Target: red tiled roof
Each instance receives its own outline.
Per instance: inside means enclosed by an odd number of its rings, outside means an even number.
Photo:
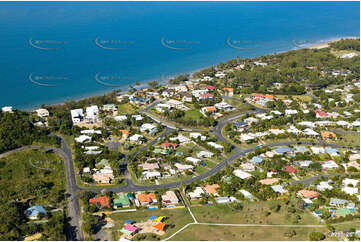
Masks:
[[[329,114],[321,110],[315,110],[315,113],[319,116],[328,117],[329,115]]]
[[[205,87],[209,90],[213,90],[217,88],[216,87],[211,85]]]
[[[285,170],[284,168],[285,172],[290,173],[294,173],[300,171],[298,169],[291,166],[285,166]]]
[[[98,204],[102,207],[100,208],[106,207],[110,208],[109,201],[108,203],[108,198],[105,196],[101,196],[103,197],[98,197],[89,199],[89,203],[92,204]]]
[[[317,197],[319,194],[319,193],[314,191],[308,190],[301,190],[298,192],[301,196],[306,197],[310,199]]]
[[[203,98],[212,98],[215,96],[212,94],[206,93],[204,94],[200,94],[200,97]]]
[[[162,148],[169,148],[170,147],[175,148],[179,145],[178,144],[167,142],[165,142],[161,144]]]

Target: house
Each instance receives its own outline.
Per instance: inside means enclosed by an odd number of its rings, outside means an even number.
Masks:
[[[279,178],[267,178],[269,179],[265,179],[259,180],[260,183],[264,185],[271,185],[275,183],[278,183],[279,182]]]
[[[169,155],[170,153],[171,152],[167,149],[161,149],[157,148],[153,150],[153,153],[158,154]]]
[[[311,136],[319,136],[319,134],[315,131],[309,128],[308,128],[304,130],[303,129],[303,133],[306,135]]]
[[[314,191],[310,190],[303,189],[303,190],[298,191],[297,195],[302,198],[306,198],[311,199],[317,198],[319,195],[319,193]]]
[[[310,148],[314,154],[318,154],[325,153],[325,149],[322,147],[312,147]]]
[[[285,166],[284,171],[288,173],[295,173],[299,171],[298,169],[291,166]]]
[[[332,160],[327,160],[329,161],[324,161],[326,162],[322,163],[322,168],[327,169],[333,169],[338,168],[338,165]]]
[[[215,75],[215,77],[220,78],[221,78],[221,79],[225,77],[226,75],[224,72],[220,71],[218,71]]]
[[[124,121],[128,119],[126,115],[118,115],[120,116],[116,116],[115,115],[114,120],[119,121]]]
[[[114,179],[113,171],[111,167],[110,166],[106,166],[98,171],[97,171],[93,174],[93,178],[96,182],[101,183],[110,183],[112,179]]]
[[[223,89],[228,96],[231,97],[234,95],[234,89],[232,88],[223,88]]]
[[[207,185],[204,187],[204,191],[205,190],[207,194],[211,195],[218,196],[218,194],[216,190],[217,189],[221,187],[217,184],[212,184],[214,185]]]
[[[140,144],[142,143],[141,139],[143,138],[143,135],[137,134],[135,134],[129,137],[130,142],[134,143],[138,143]]]
[[[113,200],[114,208],[126,208],[130,207],[130,204],[131,206],[128,196],[126,194],[120,193],[122,194],[118,194],[118,196]]]
[[[345,193],[349,195],[353,195],[359,193],[358,188],[352,187],[343,187],[341,190]]]
[[[186,92],[181,92],[180,95],[182,97],[181,101],[182,99],[182,102],[192,102],[193,100],[193,98],[191,94]]]
[[[146,163],[138,165],[143,168],[142,169],[146,171],[151,170],[159,169],[159,165],[156,163]]]
[[[346,178],[342,181],[342,185],[345,186],[353,185],[351,186],[356,187],[359,182],[359,180],[355,179]]]
[[[215,113],[217,111],[216,107],[212,106],[209,106],[201,108],[201,112],[206,115],[208,113]]]
[[[298,113],[298,111],[293,109],[286,109],[285,112],[286,115],[294,115]]]
[[[75,110],[71,110],[71,115],[72,121],[73,123],[77,123],[81,122],[84,118],[83,109],[73,109]]]
[[[200,94],[198,98],[200,100],[198,101],[206,100],[210,100],[214,99],[214,95],[209,93],[203,93],[205,94]]]
[[[204,141],[208,138],[200,133],[196,132],[192,132],[189,134],[190,138],[198,139],[196,138],[200,137],[201,141]]]
[[[46,109],[41,108],[36,110],[35,110],[38,116],[42,118],[48,117],[49,115],[49,111]]]
[[[90,121],[95,122],[96,122],[98,118],[99,110],[97,105],[93,105],[91,106],[86,108],[86,117],[84,117]]]
[[[101,130],[88,129],[86,130],[82,130],[80,131],[82,135],[83,134],[96,134],[101,135],[102,134]]]
[[[198,158],[211,158],[214,154],[212,152],[206,151],[200,151],[197,155]]]
[[[295,146],[294,149],[294,153],[307,153],[308,151],[308,149],[304,146]]]
[[[278,155],[283,155],[289,153],[291,153],[293,150],[291,148],[287,147],[279,147],[275,149],[274,152]]]
[[[118,131],[121,133],[122,133],[122,137],[125,138],[127,138],[129,134],[129,130],[128,130],[123,129]]]
[[[193,192],[189,192],[188,195],[189,195],[191,199],[195,199],[203,197],[200,195],[204,194],[204,190],[200,187],[196,187],[194,191]]]
[[[4,113],[9,112],[7,113],[12,113],[13,111],[13,107],[11,106],[6,106],[2,107],[2,112]]]
[[[200,95],[208,93],[208,90],[202,89],[204,90],[194,90],[192,91],[192,95],[196,97],[197,98],[201,97],[200,96]]]
[[[253,163],[249,162],[243,164],[241,164],[242,170],[247,171],[245,172],[250,172],[255,171],[255,165]]]
[[[334,156],[339,156],[340,154],[338,150],[334,148],[328,147],[326,147],[325,150],[329,155]]]
[[[164,149],[170,149],[168,148],[174,149],[179,145],[175,143],[165,142],[161,144],[161,147]]]
[[[92,139],[92,137],[85,135],[80,135],[80,136],[75,138],[75,141],[79,143],[90,142]]]
[[[279,135],[285,133],[285,131],[284,130],[276,129],[269,129],[268,131],[273,134],[275,135]]]
[[[303,131],[301,131],[295,127],[296,126],[291,125],[290,128],[287,129],[287,132],[292,134],[297,135],[301,133]]]
[[[133,118],[137,121],[142,121],[143,119],[144,118],[140,115],[132,115],[132,119]]]
[[[89,200],[89,204],[94,204],[98,205],[102,208],[106,207],[109,208],[110,208],[110,206],[108,198],[109,197],[103,196],[99,197],[91,198]]]
[[[235,169],[233,172],[234,175],[242,179],[246,179],[250,177],[252,177],[252,175],[251,174],[244,171],[240,169]]]
[[[28,218],[32,220],[37,219],[39,218],[40,214],[46,214],[46,210],[40,205],[35,205],[37,206],[33,206],[27,209],[25,213]]]
[[[196,158],[191,157],[187,157],[185,160],[194,164],[194,165],[198,164],[201,160]]]
[[[161,173],[158,171],[143,171],[142,173],[142,177],[145,179],[157,178],[161,177]]]
[[[253,200],[254,197],[253,196],[251,193],[243,189],[239,190],[239,191],[246,199]]]
[[[316,111],[315,109],[316,118],[325,118],[329,117],[329,114],[328,113],[318,109]]]
[[[336,198],[331,198],[329,204],[330,206],[334,206],[338,207],[346,205],[348,202],[347,200]]]
[[[257,163],[258,164],[262,162],[263,160],[263,158],[259,156],[253,156],[251,160],[253,163]]]
[[[177,134],[179,135],[175,137],[172,137],[168,140],[174,141],[178,140],[181,145],[185,145],[191,142],[191,140],[185,136],[181,134]]]
[[[360,160],[360,154],[358,153],[354,154],[350,154],[349,157],[350,162],[351,161],[355,161]]]
[[[223,204],[231,202],[230,198],[226,197],[218,197],[220,198],[216,198],[215,200],[217,204]]]
[[[258,119],[253,117],[250,117],[243,120],[243,121],[247,123],[247,125],[250,125],[254,123],[258,123],[260,121]]]
[[[281,185],[274,185],[270,187],[277,193],[282,194],[288,193],[288,190],[286,189]]]
[[[218,144],[214,142],[207,142],[208,145],[214,148],[219,150],[223,150],[224,147],[223,146]]]
[[[332,190],[333,189],[333,185],[332,187],[327,181],[321,181],[317,186],[317,190],[322,191],[328,190]]]
[[[247,142],[255,139],[255,137],[249,134],[241,134],[240,136],[240,140],[243,142]]]
[[[168,191],[163,195],[161,196],[162,200],[163,203],[168,204],[178,204],[179,202],[179,200],[175,193],[172,191]]]
[[[146,206],[153,203],[157,203],[156,195],[153,193],[146,194],[140,193],[139,192],[136,196],[136,197],[139,202],[141,206]]]
[[[335,139],[336,141],[337,138],[335,133],[328,131],[325,131],[321,132],[321,135],[324,140],[333,139]]]
[[[347,208],[338,208],[336,211],[336,215],[339,217],[344,217],[350,214],[352,214],[353,211]]]
[[[212,91],[216,89],[216,87],[211,85],[209,85],[205,87],[207,88],[205,89]]]
[[[142,124],[140,128],[140,132],[142,132],[149,131],[147,132],[151,133],[157,132],[157,127],[154,125],[149,123],[146,123]]]
[[[174,165],[177,169],[181,171],[191,170],[195,167],[192,165],[187,165],[179,163],[175,163]]]
[[[104,106],[103,104],[102,110],[106,111],[110,111],[114,112],[117,111],[117,106],[114,104],[105,104]]]
[[[308,121],[301,121],[303,122],[298,122],[298,125],[303,126],[305,126],[311,128],[315,128],[316,127],[315,123]]]

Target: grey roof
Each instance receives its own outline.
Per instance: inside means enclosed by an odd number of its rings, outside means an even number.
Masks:
[[[347,203],[348,201],[343,199],[335,198],[331,198],[330,200],[330,204],[338,205],[342,205]]]
[[[304,153],[308,152],[308,149],[304,146],[295,146],[294,149],[295,149],[295,153]]]

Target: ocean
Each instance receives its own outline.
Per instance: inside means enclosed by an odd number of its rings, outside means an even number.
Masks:
[[[1,85],[0,106],[10,106],[21,109],[31,109],[44,104],[51,104],[108,92],[112,90],[126,90],[130,85],[145,84],[151,80],[163,80],[179,74],[192,72],[236,57],[247,58],[301,48],[305,46],[342,37],[360,37],[360,2],[354,2],[123,2],[0,2],[0,77]]]

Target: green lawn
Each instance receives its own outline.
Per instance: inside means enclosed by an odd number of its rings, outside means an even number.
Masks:
[[[348,132],[344,134],[341,134],[339,138],[337,140],[329,141],[330,143],[334,143],[346,146],[360,146],[360,133],[356,132]]]
[[[34,199],[31,203],[36,204],[52,205],[52,206],[56,207],[64,203],[62,198],[65,187],[64,165],[62,160],[54,153],[39,149],[40,150],[27,150],[12,154],[4,158],[0,158],[0,188],[5,195],[6,193],[9,199],[15,199],[26,200],[30,198]]]
[[[248,111],[252,109],[252,106],[246,103],[244,103],[240,100],[230,99],[225,99],[225,102],[229,104],[235,108],[238,110],[236,111]]]
[[[269,207],[269,203],[274,201],[269,201],[263,202],[263,201],[248,203],[244,203],[244,208],[239,212],[234,211],[226,205],[221,204],[217,205],[207,206],[198,206],[192,207],[192,211],[197,219],[201,222],[210,223],[219,223],[238,224],[242,223],[247,224],[292,224],[289,216],[293,216],[287,212],[287,207],[282,199],[277,202],[282,206],[278,212],[270,211]],[[318,220],[314,216],[309,213],[305,211],[305,212],[299,214],[301,217],[297,224],[318,224]],[[264,215],[268,210],[272,213],[267,216]]]
[[[123,228],[125,220],[129,219],[133,220],[137,222],[143,222],[147,221],[149,217],[153,215],[158,216],[166,216],[166,218],[163,222],[168,226],[165,235],[160,238],[163,239],[171,235],[185,225],[189,223],[194,222],[190,215],[187,209],[183,208],[178,208],[176,209],[169,209],[147,210],[139,210],[135,212],[119,213],[115,213],[108,216],[113,220],[115,225],[113,229],[116,231]],[[112,238],[116,240],[120,238]]]
[[[219,241],[264,241],[286,241],[290,240],[295,241],[309,240],[309,233],[316,231],[326,233],[326,228],[294,228],[272,227],[240,227],[220,226],[198,225],[191,225],[181,232],[172,238],[170,240],[177,241],[200,241],[204,240]],[[293,229],[296,233],[296,235],[290,238],[285,236],[286,232],[292,231]]]
[[[187,120],[191,119],[192,120],[198,120],[203,116],[202,113],[201,113],[197,110],[193,109],[193,110],[186,111],[184,112],[185,116],[184,114],[184,119]]]
[[[119,104],[118,107],[118,113],[119,115],[124,114],[132,114],[136,112],[137,110],[137,108],[133,105],[130,103],[126,103],[122,104]]]

